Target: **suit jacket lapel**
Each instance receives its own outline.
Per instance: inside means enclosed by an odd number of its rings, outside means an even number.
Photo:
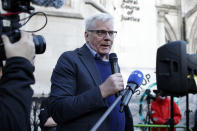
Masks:
[[[93,56],[90,51],[86,46],[85,44],[81,49],[80,47],[78,51],[79,57],[80,58],[82,62],[85,66],[94,80],[96,84],[96,85],[100,85],[102,81],[101,80],[100,74],[96,66],[96,64]]]

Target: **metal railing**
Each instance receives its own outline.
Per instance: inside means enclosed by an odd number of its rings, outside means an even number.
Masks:
[[[33,131],[39,131],[40,125],[39,124],[40,122],[38,116],[40,112],[40,107],[42,100],[46,99],[46,95],[45,97],[44,94],[43,95],[34,97],[31,99],[33,99],[32,102],[31,117],[30,115],[31,129]]]

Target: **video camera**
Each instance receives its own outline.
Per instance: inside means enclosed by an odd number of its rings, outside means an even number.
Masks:
[[[159,48],[158,47],[157,53],[156,66],[156,70],[157,88],[163,92],[167,95],[178,97],[186,95],[189,93],[193,93],[193,94],[197,93],[197,78],[196,80],[197,74],[197,55],[195,54],[187,54],[186,51],[186,47],[187,43],[184,41],[172,41],[174,42],[169,42]]]
[[[20,31],[19,29],[26,24],[33,15],[35,15],[35,13],[31,12],[35,10],[34,9],[31,5],[30,7],[30,0],[1,0],[3,10],[7,12],[3,14],[0,11],[0,37],[3,33],[4,34],[7,35],[9,39],[12,43],[17,42],[20,38]],[[36,54],[41,54],[45,52],[46,47],[46,43],[44,38],[40,35],[34,35],[33,37],[33,41],[35,45],[35,48]],[[0,38],[0,62],[7,59],[6,58],[4,49],[4,45],[2,41],[1,37]],[[21,23],[18,22],[21,22],[19,14],[22,13],[26,13],[30,14],[30,15],[23,26]]]

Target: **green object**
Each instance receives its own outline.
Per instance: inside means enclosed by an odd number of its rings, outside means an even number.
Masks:
[[[162,125],[148,124],[136,124],[135,123],[134,128],[139,128],[142,130],[140,131],[145,131],[146,129],[147,128],[151,128],[149,129],[156,128],[169,128],[170,130],[170,125]],[[174,126],[174,128],[179,129],[177,128],[181,129],[180,128],[184,130],[182,131],[186,131],[186,126]],[[189,130],[190,131],[192,131],[191,127]]]

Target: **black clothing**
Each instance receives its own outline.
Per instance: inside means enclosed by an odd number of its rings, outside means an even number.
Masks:
[[[49,102],[48,104],[48,99],[47,98],[43,100],[41,104],[39,117],[40,121],[40,126],[42,131],[55,131],[56,129],[56,127],[45,127],[44,125],[50,116],[48,112],[48,108]]]
[[[33,91],[29,86],[35,82],[33,74],[34,68],[30,62],[26,59],[21,57],[14,57],[6,60],[6,65],[3,69],[3,75],[0,81],[0,130],[3,131],[26,131],[30,130],[30,114]]]
[[[120,112],[120,108],[121,102],[119,101],[113,109],[108,116],[110,121],[110,130],[108,131],[124,131],[125,129],[125,112]],[[105,81],[112,73],[112,71],[111,66],[109,61],[104,61],[100,59],[96,59],[95,61],[99,71],[102,81],[102,82],[106,82]],[[113,104],[116,99],[115,95],[111,95],[110,97],[109,95],[106,99],[108,106],[109,107]]]
[[[197,131],[197,110],[196,108],[194,119],[194,126],[192,130],[195,131]]]

